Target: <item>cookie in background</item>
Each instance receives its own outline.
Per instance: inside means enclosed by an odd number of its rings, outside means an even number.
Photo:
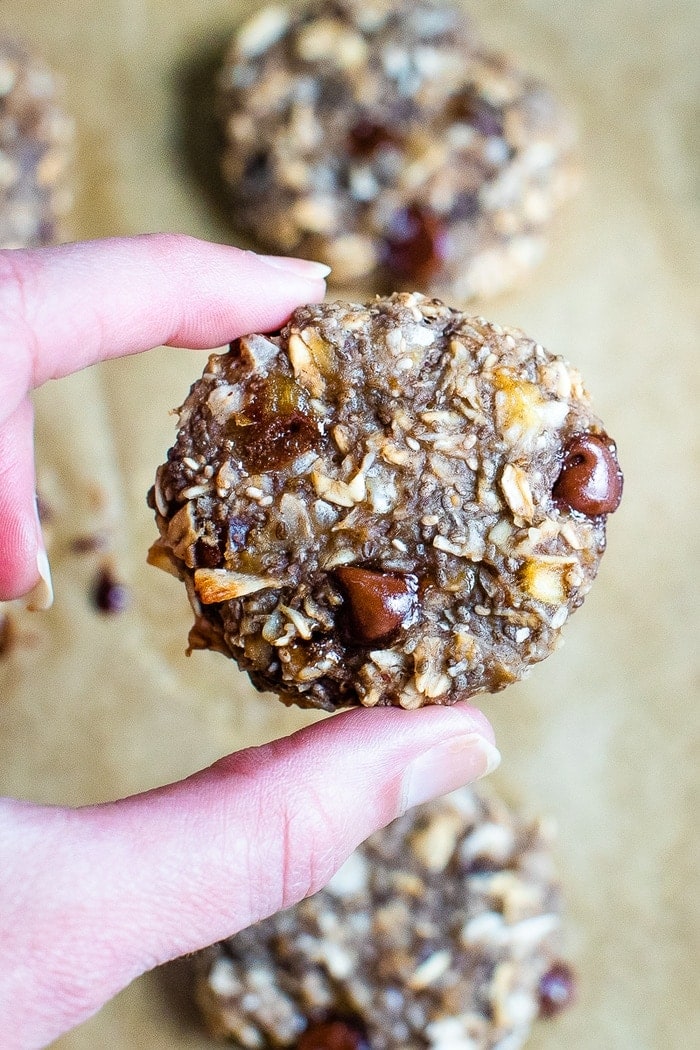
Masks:
[[[63,221],[72,204],[71,167],[75,129],[73,119],[65,112],[61,98],[60,80],[43,59],[17,41],[0,39],[0,248],[39,247],[60,241],[63,237]]]
[[[421,289],[457,303],[501,293],[520,281],[543,257],[555,213],[579,186],[574,127],[567,112],[546,85],[523,70],[517,59],[490,50],[461,6],[425,0],[395,0],[367,5],[356,0],[321,0],[295,13],[279,5],[265,6],[243,25],[233,40],[218,79],[219,107],[225,142],[222,161],[223,176],[231,191],[230,213],[236,226],[265,248],[320,260],[332,266],[331,282],[367,292]]]

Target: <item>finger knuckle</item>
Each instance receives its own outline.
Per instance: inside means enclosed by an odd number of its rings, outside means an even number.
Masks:
[[[21,371],[21,382],[28,384],[33,368],[32,363],[35,357],[35,337],[31,322],[30,307],[36,283],[37,265],[30,253],[20,250],[0,249],[0,332],[0,362],[3,376],[11,378]]]
[[[285,808],[280,846],[280,906],[285,909],[317,891],[328,881],[334,870],[334,852],[330,844],[333,837],[332,823],[326,814],[323,801],[320,797],[307,798],[301,803],[291,801]]]

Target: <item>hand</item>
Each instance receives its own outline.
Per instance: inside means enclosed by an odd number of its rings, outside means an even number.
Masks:
[[[6,1050],[39,1048],[91,1015],[109,998],[145,970],[213,942],[319,889],[364,838],[408,808],[488,773],[499,762],[491,728],[481,713],[461,703],[449,708],[353,710],[322,721],[287,738],[234,754],[181,782],[116,802],[74,809],[0,799],[0,1029]],[[31,251],[0,252],[0,307],[3,319],[0,358],[0,598],[14,598],[35,586],[35,604],[46,604],[50,577],[35,506],[30,389],[98,361],[163,344],[213,348],[251,330],[270,330],[280,325],[297,304],[322,299],[324,269],[299,260],[273,259],[180,237],[160,235]]]

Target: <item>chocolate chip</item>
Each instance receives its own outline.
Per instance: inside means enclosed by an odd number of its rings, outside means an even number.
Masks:
[[[362,120],[352,127],[348,136],[348,150],[351,156],[365,159],[371,157],[380,147],[398,145],[401,141],[392,131],[383,125],[366,120]]]
[[[224,561],[223,555],[219,547],[216,543],[207,542],[204,538],[199,538],[195,545],[195,561],[198,566],[204,566],[210,568],[217,568],[222,566]]]
[[[553,499],[559,504],[591,517],[614,512],[620,504],[623,487],[623,476],[618,463],[615,443],[605,434],[582,433],[573,436],[565,446],[562,467],[552,491]]]
[[[551,1017],[569,1007],[576,998],[576,982],[575,975],[571,967],[566,962],[556,962],[540,979],[538,990],[540,1013],[542,1017]]]
[[[380,254],[382,264],[389,270],[400,277],[419,282],[428,282],[440,268],[445,260],[447,248],[447,231],[439,217],[418,204],[397,210],[391,218]]]
[[[374,644],[391,640],[399,631],[409,625],[415,614],[417,602],[418,581],[414,575],[383,572],[351,566],[343,566],[336,569],[334,573],[345,598],[347,619],[346,632],[350,641],[361,645]]]
[[[97,609],[103,613],[112,614],[121,613],[127,609],[131,600],[130,592],[126,586],[115,578],[110,568],[104,567],[99,571],[94,584],[92,594],[93,601]]]
[[[300,1037],[297,1046],[297,1050],[369,1050],[369,1044],[361,1029],[348,1021],[340,1020],[331,1020],[310,1025]]]

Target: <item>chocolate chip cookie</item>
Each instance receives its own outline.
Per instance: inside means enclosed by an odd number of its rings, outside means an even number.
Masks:
[[[61,106],[56,78],[44,61],[13,41],[1,40],[0,45],[0,248],[35,247],[51,243],[60,237],[60,222],[73,200],[68,175],[72,153],[74,125]]]
[[[552,215],[578,185],[572,123],[550,91],[510,59],[485,48],[461,7],[427,0],[322,0],[298,11],[276,5],[260,9],[235,37],[218,82],[225,141],[223,175],[230,188],[234,222],[269,249],[320,259],[332,266],[331,281],[373,291],[422,288],[456,302],[503,291],[541,259]]]
[[[504,688],[553,651],[566,621],[583,600],[596,575],[605,545],[607,515],[618,507],[623,486],[615,446],[592,411],[589,396],[576,369],[518,330],[492,324],[415,293],[397,293],[363,304],[332,302],[298,308],[281,333],[241,337],[226,354],[214,354],[180,410],[178,437],[149,494],[160,534],[148,558],[183,579],[195,614],[189,647],[214,649],[235,658],[259,689],[276,692],[287,702],[330,710],[350,705],[417,707]]]
[[[575,993],[571,967],[559,958],[561,934],[559,894],[551,856],[551,830],[545,821],[526,822],[494,799],[466,788],[402,817],[361,845],[321,893],[199,954],[195,961],[197,996],[210,1032],[245,1048],[291,1047],[307,1050],[515,1050],[524,1043],[537,1016],[549,1017],[570,1003]]]

